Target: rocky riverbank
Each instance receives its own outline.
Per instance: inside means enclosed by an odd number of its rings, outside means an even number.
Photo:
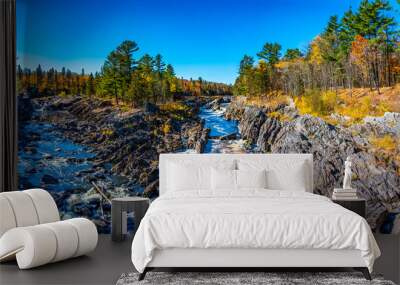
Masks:
[[[92,100],[80,97],[31,98],[20,99],[20,132],[20,156],[25,164],[20,163],[20,188],[42,187],[52,192],[64,217],[85,216],[93,220],[101,232],[109,232],[110,206],[108,199],[130,195],[143,195],[151,198],[158,196],[158,154],[166,152],[178,152],[192,149],[197,152],[202,152],[207,142],[209,130],[203,127],[204,123],[196,116],[202,102],[188,100],[180,105],[169,105],[165,109],[149,104],[142,109],[132,111],[130,107],[125,111],[112,105],[111,101],[101,100]],[[108,198],[102,197],[101,192]],[[62,189],[57,185],[63,185]]]
[[[330,196],[334,187],[340,187],[343,179],[344,161],[348,155],[353,161],[353,185],[368,202],[368,221],[374,230],[383,224],[390,228],[390,218],[398,221],[400,215],[390,214],[400,212],[400,196],[399,159],[396,155],[377,149],[371,142],[371,137],[390,135],[398,138],[400,134],[400,113],[387,113],[382,117],[366,117],[362,123],[346,127],[342,125],[332,125],[319,118],[306,115],[300,115],[292,102],[280,104],[272,109],[248,105],[243,98],[236,98],[230,103],[230,98],[204,99],[188,99],[183,102],[160,106],[148,104],[145,108],[134,110],[130,108],[116,107],[108,100],[91,100],[77,96],[69,97],[35,98],[21,97],[19,103],[20,129],[19,162],[20,185],[22,189],[40,187],[49,190],[55,198],[63,217],[86,216],[95,222],[100,232],[110,232],[110,207],[109,198],[137,195],[153,198],[158,196],[158,154],[166,152],[237,152],[314,153],[314,188],[316,193]]]
[[[314,192],[330,197],[334,188],[342,185],[345,160],[349,155],[353,162],[353,187],[357,188],[361,197],[367,199],[367,219],[373,229],[380,226],[386,218],[389,212],[400,212],[400,166],[399,161],[383,152],[377,151],[369,141],[369,137],[373,134],[389,134],[400,135],[400,113],[387,113],[383,118],[366,118],[363,123],[349,127],[335,126],[327,123],[319,118],[308,115],[299,115],[297,111],[293,105],[281,105],[272,110],[270,109],[246,105],[244,98],[238,98],[231,103],[225,113],[226,118],[239,120],[239,128],[241,136],[251,144],[257,152],[288,153],[312,153],[314,157]],[[276,114],[284,115],[279,118]]]

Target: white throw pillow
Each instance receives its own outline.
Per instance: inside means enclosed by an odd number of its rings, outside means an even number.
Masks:
[[[304,160],[277,160],[272,162],[263,160],[256,159],[254,160],[238,161],[238,170],[253,170],[266,169],[267,183],[267,188],[275,190],[300,191],[307,191],[307,187],[308,183],[307,178],[308,177],[307,173],[306,164]]]
[[[169,189],[172,191],[181,191],[199,189],[206,189],[210,187],[209,180],[203,178],[210,175],[210,167],[188,166],[183,164],[171,163],[170,162],[168,171],[169,175],[168,174]]]
[[[211,189],[215,191],[216,190],[227,190],[229,191],[236,190],[236,170],[230,169],[220,169],[212,168],[211,171]]]
[[[191,161],[181,159],[183,160],[170,161],[167,165],[167,191],[174,191],[197,190],[211,190],[211,168],[220,169],[229,169],[233,170],[236,166],[236,160],[218,160],[212,163],[206,163],[202,161]]]
[[[300,161],[296,162],[286,162],[279,166],[272,169],[267,172],[267,182],[268,188],[273,189],[295,191],[307,191],[307,176],[305,170],[306,170],[304,161]]]
[[[267,188],[267,171],[264,169],[260,170],[237,170],[236,173],[237,189],[243,188]]]

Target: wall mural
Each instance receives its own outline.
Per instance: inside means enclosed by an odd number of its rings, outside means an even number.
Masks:
[[[39,187],[50,191],[57,203],[64,218],[87,216],[95,222],[100,232],[110,232],[110,204],[108,199],[132,195],[154,198],[158,196],[158,154],[167,152],[213,153],[312,153],[314,157],[314,192],[331,197],[333,189],[342,185],[345,159],[350,156],[353,171],[352,184],[367,201],[369,223],[374,230],[383,232],[400,231],[400,47],[397,5],[395,1],[322,1],[318,4],[313,1],[290,1],[285,5],[263,1],[200,1],[121,1],[120,5],[106,1],[50,1],[18,0],[17,20],[18,38],[19,158],[19,188],[23,189]]]

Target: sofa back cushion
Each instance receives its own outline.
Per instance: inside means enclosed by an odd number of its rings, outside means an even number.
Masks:
[[[59,221],[60,218],[58,210],[54,200],[48,192],[42,189],[31,189],[29,190],[4,192],[0,193],[0,238],[7,230],[17,227],[33,226],[34,225]]]

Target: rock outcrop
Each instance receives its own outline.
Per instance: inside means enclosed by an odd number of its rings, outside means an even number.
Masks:
[[[363,124],[355,125],[350,128],[330,125],[321,119],[309,115],[299,116],[296,112],[292,112],[291,119],[286,121],[281,121],[268,115],[270,110],[252,106],[246,106],[243,101],[238,100],[231,103],[225,114],[226,118],[239,120],[240,135],[251,144],[256,152],[289,153],[312,153],[314,157],[314,191],[322,195],[331,196],[334,187],[340,187],[343,181],[344,161],[349,155],[352,160],[354,176],[352,185],[359,190],[360,195],[367,200],[367,218],[372,228],[378,227],[388,211],[400,211],[400,189],[399,162],[394,159],[389,160],[372,150],[367,138],[371,133],[376,134],[398,133],[400,117],[397,113],[386,114],[381,118],[366,118]]]
[[[221,104],[228,103],[230,103],[230,96],[226,96],[224,97],[220,97],[204,104],[205,107],[213,110],[214,111],[220,110],[221,108]]]
[[[46,132],[56,132],[57,136],[68,139],[76,144],[90,148],[91,155],[85,158],[78,158],[66,157],[65,162],[70,164],[74,169],[78,182],[75,188],[63,189],[52,193],[55,197],[62,213],[68,216],[81,215],[93,219],[101,232],[109,232],[109,202],[99,195],[90,195],[86,193],[99,194],[96,189],[100,189],[108,198],[136,195],[144,195],[151,198],[158,196],[158,158],[160,153],[185,151],[187,149],[193,149],[199,152],[203,151],[208,138],[209,129],[205,129],[197,116],[198,107],[196,101],[187,103],[191,106],[187,111],[176,114],[172,111],[163,111],[155,105],[147,104],[143,110],[124,112],[112,105],[110,101],[94,100],[75,96],[71,97],[36,98],[31,100],[30,104],[25,104],[20,106],[34,106],[35,110],[29,109],[29,118],[23,117],[24,121],[29,120],[34,129],[35,122],[42,124],[50,124],[54,127],[46,128]],[[34,154],[39,146],[35,142],[47,135],[40,130],[30,129],[28,133],[21,131],[21,139],[20,147],[23,151]],[[27,177],[21,177],[23,187],[33,186],[51,189],[63,181],[63,177],[55,175],[52,171],[41,176],[39,185],[32,185]],[[39,161],[34,161],[34,165],[46,167],[47,161],[56,158],[42,155]],[[92,167],[80,167],[89,163]],[[22,131],[25,123],[20,123]]]
[[[170,111],[165,111],[149,103],[143,110],[124,112],[114,107],[110,101],[94,100],[78,97],[55,97],[51,98],[22,98],[19,105],[20,112],[24,113],[20,119],[22,129],[26,121],[43,123],[42,129],[31,128],[20,132],[20,151],[32,158],[32,164],[27,164],[25,173],[29,176],[37,173],[39,168],[47,169],[50,161],[56,158],[57,153],[38,156],[39,143],[49,137],[48,131],[90,149],[91,155],[86,157],[64,157],[59,163],[86,165],[86,167],[77,167],[75,175],[82,184],[62,191],[54,191],[53,194],[64,217],[85,216],[95,221],[100,232],[109,232],[110,205],[107,199],[131,195],[144,195],[151,198],[158,196],[158,154],[166,152],[177,152],[191,149],[199,153],[204,152],[208,139],[218,139],[223,144],[238,138],[236,133],[218,137],[210,136],[210,131],[197,116],[200,106],[206,106],[222,113],[230,99],[226,98],[219,98],[208,103],[205,99],[188,99],[185,103],[189,108],[176,114]],[[370,225],[374,228],[378,228],[389,212],[400,211],[400,168],[398,159],[378,151],[371,146],[369,137],[389,134],[398,138],[400,134],[400,113],[388,113],[379,118],[365,118],[363,122],[349,127],[331,125],[321,119],[307,115],[300,115],[292,102],[280,105],[272,109],[246,105],[243,99],[237,98],[228,105],[224,114],[226,118],[238,120],[243,147],[252,152],[293,153],[312,153],[314,157],[314,192],[330,197],[334,187],[340,187],[343,180],[344,161],[349,155],[353,162],[353,185],[368,202],[367,214]],[[25,177],[20,177],[20,184],[24,187],[56,187],[64,179],[52,172],[41,176],[39,180],[40,185],[34,185]],[[99,193],[99,188],[107,198]],[[53,127],[46,126],[50,122]]]

